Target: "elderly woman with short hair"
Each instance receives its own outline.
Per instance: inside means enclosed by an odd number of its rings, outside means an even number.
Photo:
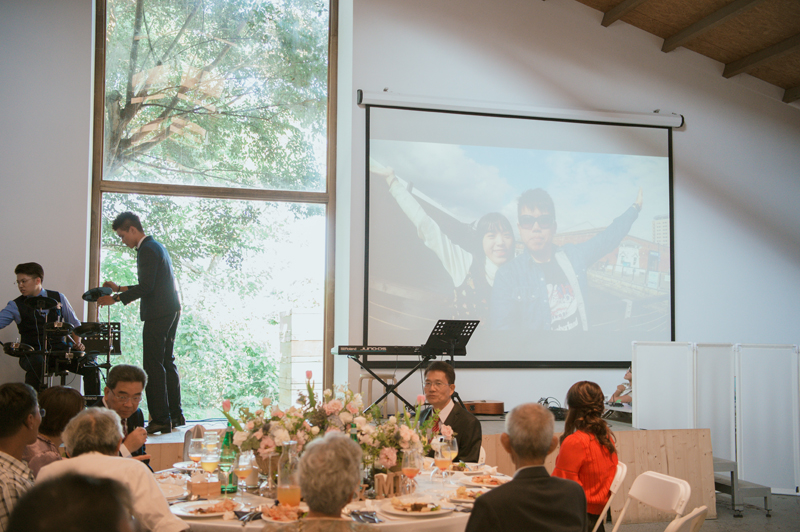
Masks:
[[[341,517],[342,510],[352,499],[360,484],[361,476],[362,453],[359,445],[343,433],[331,432],[324,437],[313,441],[306,445],[300,461],[299,474],[302,495],[309,508],[308,515],[299,521],[285,524],[266,523],[264,531],[297,532],[343,532],[373,530],[372,526],[354,522]]]

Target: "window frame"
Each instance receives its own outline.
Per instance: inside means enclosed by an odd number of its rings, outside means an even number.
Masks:
[[[332,388],[334,367],[331,352],[334,335],[334,302],[336,187],[336,150],[338,47],[338,14],[339,0],[329,0],[328,61],[327,84],[327,118],[326,190],[322,192],[230,188],[187,185],[143,183],[119,181],[107,181],[103,179],[103,156],[104,144],[107,2],[103,0],[95,0],[95,48],[94,58],[92,176],[91,189],[89,279],[90,286],[99,286],[101,246],[102,198],[103,193],[115,193],[196,197],[261,201],[321,204],[326,206],[326,241],[323,314],[323,388]],[[89,303],[89,315],[96,315],[97,303]]]

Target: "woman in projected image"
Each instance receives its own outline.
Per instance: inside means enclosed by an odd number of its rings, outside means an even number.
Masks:
[[[382,165],[370,159],[370,172],[385,179],[390,192],[400,207],[417,229],[419,236],[427,247],[434,252],[453,281],[455,292],[454,300],[455,312],[453,317],[459,319],[475,319],[488,318],[491,292],[496,272],[501,265],[514,257],[515,244],[512,226],[506,217],[498,212],[488,213],[478,220],[475,231],[476,239],[474,250],[467,250],[452,241],[426,212],[395,174],[393,169]]]

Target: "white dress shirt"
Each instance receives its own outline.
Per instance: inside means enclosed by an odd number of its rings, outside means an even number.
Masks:
[[[133,514],[146,530],[154,532],[177,532],[189,529],[190,525],[171,513],[168,504],[151,472],[145,464],[139,461],[116,456],[108,456],[96,452],[92,452],[49,464],[41,469],[37,478],[38,483],[67,473],[76,473],[101,478],[109,478],[119,481],[130,490],[133,502]]]

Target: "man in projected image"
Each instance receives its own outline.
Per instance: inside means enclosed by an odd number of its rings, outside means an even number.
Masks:
[[[545,190],[540,188],[526,190],[518,200],[518,226],[520,237],[527,251],[501,267],[497,272],[491,298],[491,327],[502,330],[543,330],[568,331],[589,330],[585,298],[587,293],[587,268],[618,246],[630,230],[642,207],[642,192],[641,188],[634,204],[595,237],[582,243],[557,246],[552,242],[557,231],[556,212],[553,200]]]

